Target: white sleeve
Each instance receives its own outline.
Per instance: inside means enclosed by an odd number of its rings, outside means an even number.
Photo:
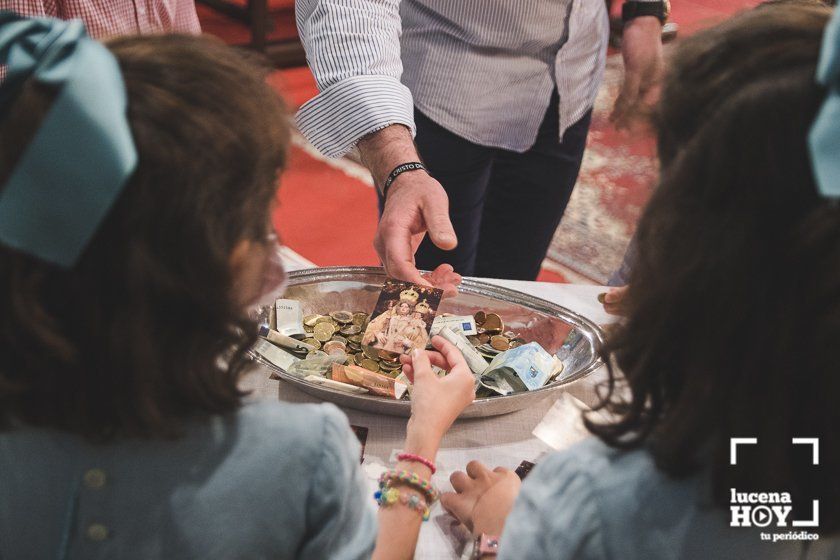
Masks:
[[[413,102],[410,90],[400,82],[402,71],[400,51],[401,22],[399,12],[400,0],[296,0],[296,17],[298,32],[306,52],[309,65],[315,77],[320,93],[301,107],[296,116],[298,128],[315,147],[329,157],[338,157],[350,150],[361,137],[392,124],[402,124],[414,131]]]

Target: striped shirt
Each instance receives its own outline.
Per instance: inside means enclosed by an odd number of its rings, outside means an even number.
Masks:
[[[560,98],[560,136],[593,105],[604,71],[609,27],[605,0],[296,0],[298,30],[320,93],[301,107],[297,115],[298,126],[307,139],[324,154],[335,158],[349,151],[361,137],[392,124],[402,124],[414,130],[413,112],[414,106],[442,127],[477,144],[522,152],[532,147],[555,86]]]
[[[90,36],[97,39],[111,36],[163,32],[201,33],[200,26],[196,11],[194,0],[0,0],[0,9],[9,10],[28,16],[45,16],[63,19],[82,19]]]

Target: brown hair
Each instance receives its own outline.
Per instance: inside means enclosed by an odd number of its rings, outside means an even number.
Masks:
[[[811,499],[821,499],[821,532],[840,530],[840,431],[840,408],[835,401],[840,393],[835,347],[840,337],[840,206],[817,195],[805,139],[826,92],[815,83],[816,64],[830,10],[813,2],[789,2],[762,6],[685,40],[673,56],[657,117],[661,179],[638,226],[638,259],[632,271],[627,300],[627,317],[610,336],[603,355],[615,361],[625,375],[630,400],[624,403],[614,375],[602,406],[619,417],[605,426],[588,421],[588,427],[610,445],[625,448],[647,446],[659,468],[673,475],[687,475],[702,467],[710,467],[718,505],[728,505],[727,489],[790,492],[796,503],[806,506],[802,518],[810,518]],[[758,437],[759,445],[743,454],[736,468],[729,465],[730,437]],[[811,466],[810,448],[794,449],[793,437],[820,437],[820,467]]]
[[[18,422],[61,429],[96,439],[130,436],[168,436],[177,434],[180,422],[191,417],[233,411],[243,397],[236,384],[246,361],[244,353],[253,342],[255,329],[234,292],[230,257],[238,241],[265,239],[279,170],[284,166],[289,133],[283,103],[265,83],[265,71],[221,43],[205,37],[171,35],[114,39],[108,45],[121,67],[129,98],[128,117],[139,156],[137,170],[75,268],[64,271],[3,246],[0,251],[0,427]],[[18,157],[48,105],[50,93],[27,84],[9,116],[0,126],[0,178],[7,176]]]

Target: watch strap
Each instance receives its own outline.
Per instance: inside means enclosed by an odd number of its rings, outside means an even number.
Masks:
[[[627,0],[622,7],[622,21],[627,22],[638,17],[647,16],[652,16],[658,18],[663,25],[667,21],[669,13],[669,6],[667,1],[649,1]]]

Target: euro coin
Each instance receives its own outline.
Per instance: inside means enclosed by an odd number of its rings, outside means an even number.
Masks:
[[[510,347],[510,341],[505,337],[500,335],[496,335],[491,338],[490,343],[492,347],[496,350],[500,351],[507,351]]]
[[[363,359],[360,365],[364,368],[374,372],[378,372],[380,370],[379,365],[375,360],[369,359]]]
[[[330,317],[340,324],[347,324],[353,322],[353,314],[348,311],[334,311],[330,313]]]
[[[314,328],[314,338],[321,342],[326,342],[330,340],[335,332],[335,327],[331,323],[325,322],[318,322]]]

